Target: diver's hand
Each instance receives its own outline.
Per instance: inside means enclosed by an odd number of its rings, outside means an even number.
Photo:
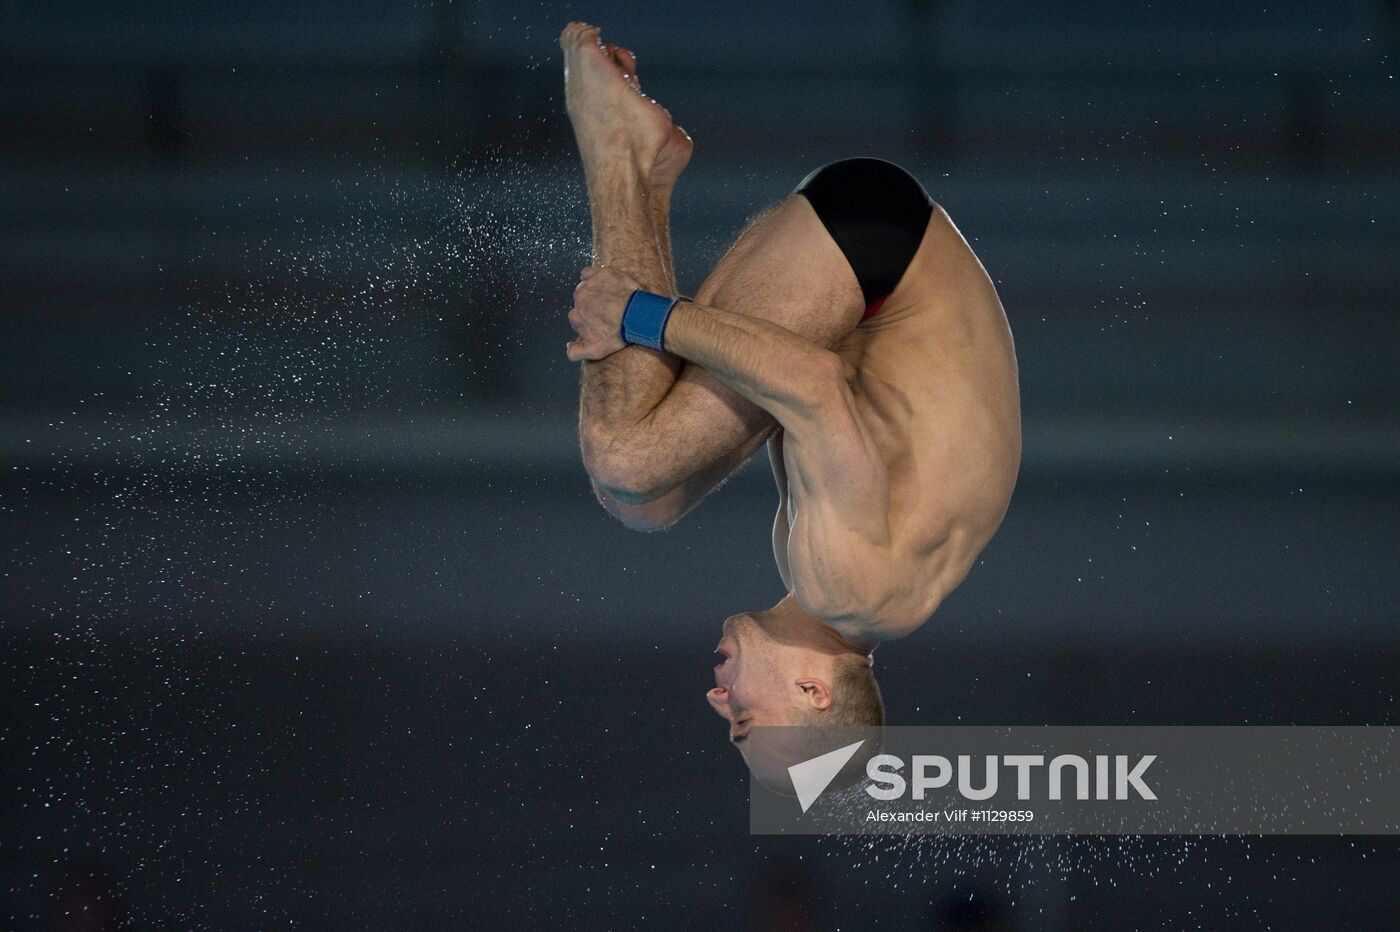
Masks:
[[[569,323],[578,336],[566,346],[569,361],[600,360],[624,348],[625,344],[621,336],[621,321],[632,292],[640,288],[640,284],[625,273],[612,268],[597,268],[589,266],[582,270],[581,279],[574,292],[574,306],[568,314]]]

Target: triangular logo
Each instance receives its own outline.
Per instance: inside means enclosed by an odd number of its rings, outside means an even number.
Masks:
[[[866,742],[862,740],[791,766],[787,769],[804,815],[861,746]]]

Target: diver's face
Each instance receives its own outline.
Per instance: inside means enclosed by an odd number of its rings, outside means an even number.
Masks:
[[[729,739],[745,752],[744,742],[753,726],[794,724],[799,711],[800,688],[793,682],[795,677],[790,670],[796,658],[788,655],[799,649],[774,639],[752,615],[737,615],[725,620],[722,638],[717,649],[721,662],[714,668],[716,687],[708,692],[707,699],[716,712],[729,722]]]

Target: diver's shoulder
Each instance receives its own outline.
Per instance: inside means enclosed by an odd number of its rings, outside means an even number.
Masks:
[[[933,617],[948,591],[937,578],[922,584],[902,586],[879,606],[858,617],[844,619],[835,626],[843,636],[855,643],[876,643],[904,638],[920,628]]]
[[[906,637],[924,625],[933,616],[933,610],[926,612],[883,612],[870,617],[846,621],[833,625],[842,636],[852,643],[873,645]]]

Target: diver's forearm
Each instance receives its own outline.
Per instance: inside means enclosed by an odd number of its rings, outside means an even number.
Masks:
[[[674,307],[666,325],[664,340],[667,351],[706,369],[720,381],[786,425],[789,418],[805,414],[823,399],[822,390],[834,374],[839,379],[841,363],[836,354],[772,322],[682,300]]]

